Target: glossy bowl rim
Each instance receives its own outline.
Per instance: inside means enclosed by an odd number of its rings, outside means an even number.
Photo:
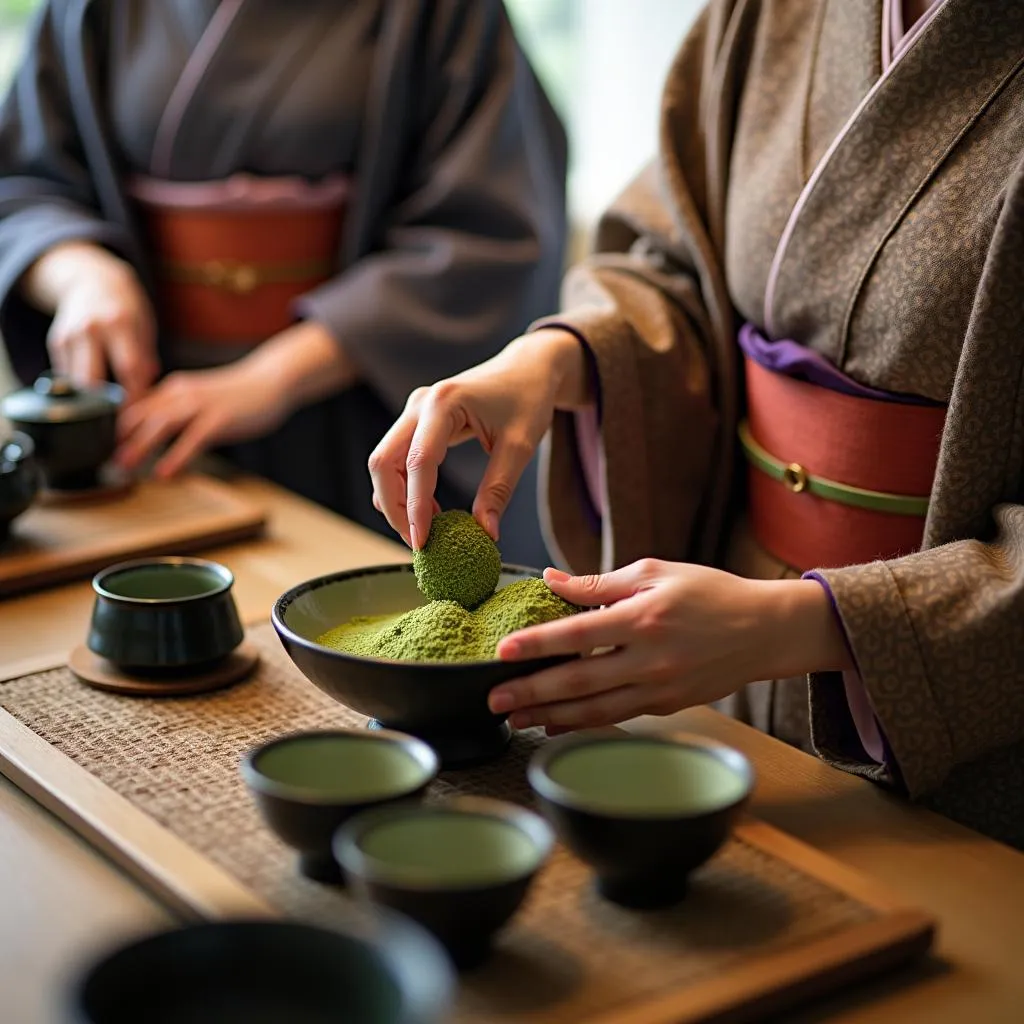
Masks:
[[[518,664],[528,667],[538,663],[546,663],[549,659],[527,659],[520,662],[510,662],[497,658],[473,661],[417,661],[366,657],[336,650],[301,636],[285,624],[284,615],[288,607],[304,593],[361,576],[381,575],[397,572],[413,573],[413,564],[409,563],[388,563],[345,570],[309,579],[290,588],[275,600],[271,613],[271,621],[279,636],[315,654],[324,654],[345,663],[354,663],[367,666],[384,666],[399,667],[407,671],[413,666],[417,670],[448,673],[455,672],[471,673],[487,666]],[[542,570],[513,564],[502,563],[502,573],[542,579]]]
[[[99,571],[92,579],[92,587],[96,596],[105,600],[130,607],[164,607],[208,601],[230,592],[234,585],[235,579],[231,570],[221,563],[195,557],[177,556],[141,557],[116,563]],[[133,569],[166,565],[184,565],[210,570],[221,579],[220,585],[215,589],[191,596],[166,598],[138,598],[115,594],[103,586],[107,579],[121,572]]]
[[[426,1013],[430,1020],[443,1021],[454,1003],[456,980],[450,960],[439,941],[424,927],[406,916],[382,907],[372,915],[358,912],[349,913],[340,925],[327,927],[303,921],[253,917],[235,917],[222,920],[193,922],[148,933],[124,941],[80,965],[68,994],[77,1019],[87,1022],[85,999],[90,982],[99,971],[110,966],[139,946],[166,944],[185,932],[221,933],[227,936],[242,930],[278,931],[285,937],[298,932],[317,933],[321,942],[325,937],[346,938],[362,944],[373,952],[390,975],[400,996],[402,1020],[417,1020]]]
[[[0,435],[0,454],[11,443],[21,448],[21,452],[14,460],[5,460],[0,456],[0,476],[25,471],[29,462],[35,455],[35,443],[29,434],[15,430],[9,432],[7,436]],[[5,464],[11,468],[5,469]]]
[[[332,840],[332,852],[347,876],[369,884],[379,884],[395,891],[423,893],[450,894],[483,893],[532,878],[541,870],[550,858],[555,842],[554,830],[537,812],[510,802],[492,797],[460,795],[429,804],[397,804],[375,808],[359,813],[340,826]],[[534,849],[535,855],[529,869],[486,883],[460,884],[454,880],[440,883],[423,878],[398,878],[374,868],[378,861],[364,852],[358,842],[371,830],[392,821],[413,816],[453,815],[500,819],[526,835]]]
[[[380,729],[339,728],[324,730],[306,730],[279,735],[248,750],[241,759],[240,770],[246,785],[254,792],[274,797],[299,805],[325,807],[356,807],[413,796],[435,779],[440,769],[440,759],[434,749],[421,739],[398,730]],[[275,780],[261,772],[256,763],[259,757],[270,748],[305,739],[340,737],[361,741],[389,743],[409,751],[424,772],[421,780],[414,786],[381,796],[354,800],[342,799],[324,792]]]
[[[531,757],[527,767],[527,778],[531,788],[537,796],[560,808],[586,814],[592,817],[615,821],[643,822],[692,821],[729,811],[741,806],[748,801],[756,785],[756,772],[750,759],[737,749],[719,741],[682,731],[663,732],[654,734],[626,732],[617,728],[579,731],[554,738],[539,747]],[[653,812],[648,810],[612,809],[578,796],[573,790],[555,781],[548,772],[549,766],[558,758],[579,748],[608,743],[651,743],[669,747],[694,749],[717,760],[736,773],[744,783],[744,790],[737,799],[691,812],[676,810]]]

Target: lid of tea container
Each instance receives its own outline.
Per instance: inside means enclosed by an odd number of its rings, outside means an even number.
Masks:
[[[116,385],[105,383],[86,387],[73,384],[68,378],[58,375],[44,374],[37,379],[32,386],[15,392],[5,397],[0,405],[0,413],[12,422],[37,423],[53,423],[94,419],[115,412],[123,400],[123,389]]]

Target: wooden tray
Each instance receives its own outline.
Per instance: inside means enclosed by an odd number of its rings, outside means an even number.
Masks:
[[[643,914],[621,911],[595,896],[588,869],[559,846],[487,965],[462,977],[454,1020],[460,1024],[667,1024],[671,1022],[756,1021],[923,953],[932,941],[933,922],[866,878],[758,821],[746,821],[714,859],[695,875],[689,897],[676,910]],[[187,917],[286,916],[328,925],[354,910],[345,892],[299,877],[293,854],[268,833],[241,781],[237,763],[244,750],[278,732],[357,725],[365,721],[309,684],[291,666],[269,627],[257,627],[248,637],[260,650],[260,667],[250,680],[219,693],[177,700],[120,697],[83,688],[66,667],[0,684],[0,771],[98,847],[161,899]],[[506,756],[490,764],[440,776],[427,799],[469,792],[529,803],[524,765],[542,738],[538,733],[518,734]]]
[[[264,512],[236,495],[229,485],[206,476],[188,475],[172,481],[142,480],[123,493],[65,504],[36,504],[14,522],[9,540],[0,546],[0,597],[88,576],[114,562],[145,555],[178,554],[233,541],[258,533],[265,523]]]

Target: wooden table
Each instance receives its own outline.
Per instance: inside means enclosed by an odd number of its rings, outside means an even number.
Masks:
[[[707,709],[695,709],[666,720],[639,720],[630,729],[677,727],[720,739],[744,751],[754,762],[760,779],[753,809],[758,816],[884,882],[935,915],[941,925],[936,957],[929,963],[818,1005],[790,1020],[892,1024],[908,1022],[991,1024],[1024,1020],[1024,856],[923,811],[909,807],[859,779],[844,774]],[[51,1024],[56,1018],[62,987],[71,971],[103,946],[172,921],[163,908],[29,799],[0,778],[0,1020],[6,1024]],[[268,536],[208,553],[236,572],[238,603],[247,622],[264,621],[274,597],[297,581],[334,569],[405,558],[404,549],[265,484],[249,480],[237,484],[270,512]],[[0,679],[61,663],[65,651],[81,641],[92,600],[88,584],[77,584],[0,603]]]

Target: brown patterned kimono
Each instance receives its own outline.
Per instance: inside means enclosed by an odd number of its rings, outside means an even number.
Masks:
[[[810,679],[810,739],[819,754],[839,767],[902,787],[914,799],[1017,846],[1024,841],[1024,4],[984,0],[944,0],[910,49],[882,75],[882,0],[713,0],[681,48],[664,92],[659,156],[601,220],[593,256],[567,278],[561,321],[585,337],[595,356],[601,389],[601,441],[605,464],[600,526],[595,526],[579,467],[575,418],[561,414],[546,447],[547,527],[566,563],[577,571],[607,570],[645,556],[702,562],[765,578],[793,573],[758,547],[745,528],[736,430],[743,406],[737,326],[748,320],[770,337],[797,340],[863,385],[943,402],[948,408],[921,552],[891,561],[824,570],[889,752],[883,765],[865,754],[838,675]],[[799,743],[808,711],[807,680],[750,686],[732,705],[762,726]]]

